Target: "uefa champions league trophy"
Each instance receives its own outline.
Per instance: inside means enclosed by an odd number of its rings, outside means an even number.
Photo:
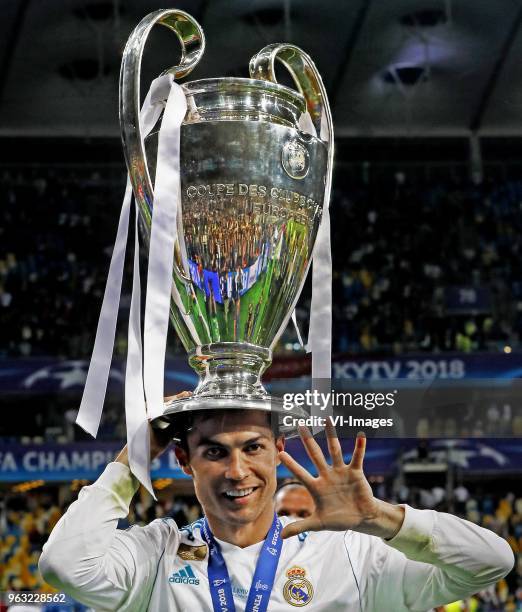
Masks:
[[[282,400],[269,396],[259,379],[272,360],[272,348],[287,325],[307,275],[331,179],[333,150],[331,116],[322,80],[310,58],[297,47],[287,44],[265,46],[250,62],[250,78],[210,78],[183,83],[188,110],[181,127],[181,210],[178,216],[178,240],[175,248],[170,319],[189,356],[189,363],[201,377],[192,397],[169,402],[162,417],[154,419],[153,426],[165,427],[173,416],[184,410],[228,408],[273,410],[283,416]],[[120,86],[120,121],[127,165],[140,211],[141,233],[150,234],[158,132],[153,132],[143,141],[139,123],[139,86],[141,58],[149,32],[156,23],[175,31],[183,49],[181,63],[165,72],[179,78],[188,75],[202,57],[205,47],[203,30],[191,16],[178,10],[160,10],[145,17],[129,38],[123,57]],[[276,83],[274,68],[276,58],[289,70],[300,92]],[[303,410],[295,407],[289,414],[307,416]]]

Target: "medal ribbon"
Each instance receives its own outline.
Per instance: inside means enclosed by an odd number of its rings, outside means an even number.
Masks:
[[[282,547],[282,540],[281,535],[282,525],[275,513],[272,525],[262,547],[256,566],[246,605],[245,612],[252,612],[254,609],[259,612],[266,612],[273,587],[275,576]],[[219,545],[216,541],[205,518],[202,524],[202,536],[209,549],[208,573],[209,583],[214,612],[235,612],[235,607],[229,573]]]

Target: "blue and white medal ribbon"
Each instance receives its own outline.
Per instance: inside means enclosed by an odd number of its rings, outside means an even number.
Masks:
[[[281,536],[282,525],[275,514],[272,525],[262,547],[256,566],[246,605],[245,612],[266,612],[273,588],[276,571],[283,544]],[[208,573],[209,583],[214,612],[235,612],[235,607],[229,573],[219,545],[216,541],[205,518],[202,523],[202,536],[209,549]]]

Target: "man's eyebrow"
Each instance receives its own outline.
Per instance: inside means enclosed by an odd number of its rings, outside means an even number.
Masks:
[[[197,446],[217,446],[224,447],[226,446],[217,441],[212,439],[213,438],[202,437],[198,442]]]
[[[216,440],[207,437],[203,437],[198,442],[197,446],[216,446],[224,448],[227,448],[228,445],[225,445]],[[269,438],[264,434],[260,433],[260,434],[241,443],[241,446],[246,446],[252,444],[256,442],[262,438]]]
[[[244,442],[243,445],[248,445],[252,444],[256,442],[262,438],[267,438],[269,437],[264,434],[261,433],[256,436]]]

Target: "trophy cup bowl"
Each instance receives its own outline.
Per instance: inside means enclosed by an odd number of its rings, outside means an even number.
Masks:
[[[189,356],[189,362],[200,378],[192,397],[171,401],[152,426],[165,427],[180,411],[229,408],[270,410],[278,414],[282,425],[282,415],[308,416],[301,407],[283,408],[283,400],[270,396],[261,383],[261,375],[271,363],[273,347],[287,325],[307,275],[323,209],[327,182],[331,180],[331,144],[299,128],[308,107],[310,119],[320,135],[322,110],[327,103],[322,84],[312,61],[299,49],[290,45],[271,45],[255,56],[250,63],[251,78],[210,78],[183,83],[188,109],[181,128],[181,211],[178,217],[178,241],[175,247],[170,319]],[[143,140],[139,130],[139,85],[141,56],[149,31],[156,22],[176,32],[183,48],[180,65],[168,70],[175,78],[189,74],[204,52],[204,35],[196,21],[181,10],[163,10],[145,17],[130,37],[123,58],[120,85],[120,121],[126,159],[140,213],[140,228],[146,240],[150,234],[158,130]],[[274,82],[273,59],[283,59],[304,94]]]

